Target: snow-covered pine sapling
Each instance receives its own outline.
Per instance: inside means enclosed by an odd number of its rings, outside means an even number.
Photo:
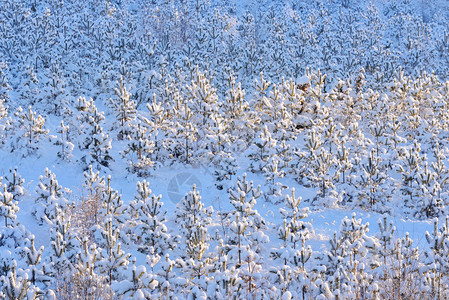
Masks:
[[[341,177],[340,183],[346,184],[347,176],[350,180],[349,174],[345,173],[350,171],[353,166],[352,160],[350,157],[350,151],[351,149],[346,146],[346,144],[347,138],[343,136],[344,137],[341,137],[337,145],[336,155],[339,171],[342,176]]]
[[[32,110],[30,105],[25,113],[22,108],[23,107],[19,107],[15,113],[16,119],[18,123],[17,126],[18,133],[17,140],[17,148],[20,148],[22,146],[26,147],[28,152],[23,155],[28,155],[39,148],[39,142],[42,136],[48,135],[49,131],[44,127],[45,123],[45,118],[38,114]]]
[[[237,274],[238,280],[235,288],[233,291],[232,297],[236,297],[238,299],[262,299],[269,298],[270,290],[266,288],[267,283],[266,280],[265,273],[263,269],[263,262],[260,256],[253,250],[247,245],[245,251],[242,256],[242,263],[237,270]]]
[[[284,96],[279,88],[275,83],[272,88],[269,92],[265,102],[262,103],[261,121],[263,124],[267,124],[273,134],[280,136],[277,140],[286,139],[285,135],[278,132],[285,133],[284,129],[290,127],[290,119],[288,114],[286,114],[286,109],[284,106]]]
[[[59,271],[61,271],[65,269],[69,269],[70,264],[69,263],[67,257],[65,256],[66,242],[63,237],[63,235],[59,232],[55,230],[54,232],[55,236],[53,236],[53,240],[51,242],[52,255],[49,258],[52,268],[52,273],[55,274]]]
[[[71,191],[63,188],[58,182],[55,174],[51,172],[47,167],[45,170],[45,174],[40,176],[40,181],[36,190],[37,196],[35,201],[36,203],[33,209],[32,213],[40,224],[46,223],[51,225],[56,219],[60,212],[65,212],[69,207],[69,202],[66,198],[66,195]]]
[[[282,91],[285,96],[285,106],[290,115],[295,118],[304,113],[306,106],[305,100],[304,93],[310,86],[310,81],[307,76],[302,76],[295,80],[291,79],[285,81],[283,86]]]
[[[191,190],[184,198],[181,203],[177,204],[175,211],[176,218],[175,222],[179,224],[185,246],[183,247],[184,252],[179,259],[176,260],[176,266],[181,269],[184,274],[189,274],[187,284],[185,291],[186,293],[202,297],[205,296],[205,291],[207,287],[205,283],[208,281],[207,276],[210,270],[210,258],[205,252],[209,246],[209,241],[210,237],[207,233],[207,228],[211,221],[211,216],[213,212],[212,206],[205,208],[198,191],[194,185]]]
[[[20,175],[17,171],[17,168],[14,168],[14,170],[12,169],[9,170],[9,174],[4,177],[6,185],[7,183],[7,191],[13,194],[15,200],[19,200],[21,196],[23,196],[25,193],[24,185],[25,181]]]
[[[311,157],[305,159],[310,158],[306,172],[308,179],[313,183],[319,187],[318,196],[323,204],[331,207],[336,205],[339,200],[335,188],[334,182],[337,182],[339,178],[338,162],[335,156],[328,152],[324,147],[320,147],[315,151],[311,152]]]
[[[51,254],[45,258],[50,267],[49,267],[48,271],[52,273],[52,282],[54,283],[59,276],[65,274],[65,272],[73,272],[76,254],[79,250],[79,242],[75,234],[74,229],[71,225],[70,217],[61,213],[60,213],[50,231],[50,244]]]
[[[298,180],[308,179],[308,184],[314,183],[313,182],[312,178],[315,172],[312,162],[318,154],[318,150],[322,147],[324,143],[321,138],[321,133],[315,129],[311,129],[307,134],[307,137],[305,137],[305,141],[304,150],[298,149],[299,150],[303,150],[297,153],[299,160],[305,163],[300,164],[298,160],[298,162],[295,167],[299,169],[298,172],[300,176]]]
[[[136,104],[134,100],[131,100],[131,95],[126,89],[123,76],[121,76],[118,88],[115,88],[115,97],[109,100],[116,117],[119,129],[118,134],[118,139],[120,140],[129,138],[130,128],[130,124],[136,117],[137,112],[136,108]]]
[[[8,220],[8,225],[6,228],[3,223],[2,217],[0,215],[0,275],[6,275],[9,271],[12,265],[13,265],[12,261],[22,255],[21,251],[25,245],[26,241],[30,238],[31,234],[26,230],[27,229],[16,220],[13,225],[11,221],[12,220]],[[20,264],[22,268],[23,262],[21,259]],[[1,284],[0,289],[1,291]]]
[[[438,182],[435,181],[436,175],[433,171],[429,169],[427,161],[425,161],[423,167],[418,171],[416,181],[418,190],[417,192],[418,198],[415,205],[416,210],[415,214],[419,216],[423,216],[427,218],[432,217],[436,217],[440,215],[444,210],[444,204],[442,199],[437,197],[441,194],[441,187]]]
[[[378,119],[375,119],[377,120],[370,123],[369,129],[372,136],[374,137],[375,141],[376,157],[379,158],[382,154],[380,151],[382,148],[387,142],[386,138],[387,124],[386,124]]]
[[[236,83],[236,78],[231,73],[227,79],[228,89],[225,94],[225,100],[220,107],[220,116],[224,116],[229,123],[229,127],[228,128],[231,134],[235,136],[240,136],[239,132],[244,131],[245,126],[249,125],[250,126],[256,124],[246,124],[252,122],[243,122],[247,113],[249,109],[249,105],[247,101],[244,100],[245,96],[245,92],[240,83]]]
[[[69,126],[64,124],[64,121],[61,121],[59,128],[58,126],[57,132],[59,135],[58,139],[55,141],[55,145],[60,146],[57,156],[64,160],[69,160],[72,154],[72,152],[74,148],[74,144],[70,142]]]
[[[9,65],[5,61],[1,61],[3,62],[0,62],[0,101],[9,99],[9,92],[11,89],[11,87],[8,81],[7,75],[8,73],[8,69]]]
[[[159,265],[159,269],[156,273],[157,277],[157,281],[159,282],[158,288],[160,292],[161,297],[165,299],[169,299],[175,295],[176,281],[176,274],[174,270],[174,267],[176,263],[175,261],[170,259],[168,252],[164,258],[160,260]]]
[[[269,160],[267,164],[263,169],[265,176],[265,182],[268,187],[268,191],[264,195],[265,200],[272,203],[276,204],[282,201],[282,191],[287,187],[278,181],[279,178],[283,178],[286,173],[278,168],[280,160],[277,155],[273,155]]]
[[[27,100],[26,103],[34,103],[38,97],[39,91],[39,81],[36,73],[35,68],[32,67],[28,65],[26,66],[25,66],[22,72],[22,74],[23,78],[24,76],[23,85],[18,93],[19,93],[20,97]]]
[[[73,293],[79,297],[86,299],[96,299],[104,297],[104,298],[108,299],[107,294],[111,295],[110,286],[106,284],[105,276],[97,273],[97,263],[100,258],[100,254],[96,247],[95,243],[92,243],[89,247],[90,241],[84,237],[80,251],[77,255],[75,265],[75,271],[67,278],[73,281]]]
[[[378,252],[382,259],[383,264],[386,269],[387,267],[387,259],[391,257],[393,254],[395,243],[394,237],[393,235],[397,228],[393,225],[393,221],[388,219],[386,215],[382,217],[384,218],[378,220],[379,232],[377,235],[380,245]]]
[[[94,172],[91,164],[88,169],[88,171],[83,172],[84,178],[83,188],[87,189],[86,190],[89,198],[94,198],[99,196],[103,191],[105,187],[105,181],[104,176],[100,176],[100,171]]]
[[[66,98],[68,94],[65,89],[66,85],[63,74],[60,69],[59,63],[53,62],[49,67],[44,69],[44,75],[42,78],[41,83],[43,83],[43,87],[40,89],[38,97],[40,98],[41,104],[44,108],[46,112],[50,112],[56,115],[61,115],[63,109],[67,107],[67,103]]]
[[[280,248],[272,250],[270,255],[272,255],[275,261],[279,259],[282,263],[270,269],[270,273],[274,274],[274,279],[277,284],[279,284],[279,287],[282,293],[286,292],[292,279],[292,269],[289,265],[289,260],[288,258],[289,254],[287,242],[289,237],[289,229],[285,218],[283,221],[283,225],[279,227],[278,232],[278,237],[283,241],[283,245]]]
[[[229,153],[231,146],[233,138],[229,132],[229,121],[222,116],[218,115],[217,111],[215,122],[207,128],[205,129],[206,135],[204,141],[204,149],[201,150],[199,154],[201,156],[208,161],[212,161],[215,156],[221,154],[222,152]]]
[[[214,176],[216,180],[215,186],[220,190],[224,188],[225,184],[223,181],[227,181],[231,180],[236,173],[237,165],[237,160],[233,157],[231,153],[223,151],[219,151],[212,159],[211,164],[214,170]]]
[[[204,267],[205,266],[201,267],[201,261],[205,253],[209,246],[206,241],[207,235],[207,229],[203,227],[196,227],[191,233],[189,240],[187,242],[187,247],[186,251],[187,257],[193,260],[196,264],[191,265],[192,269],[191,270],[193,273],[191,277],[200,277],[203,275]]]
[[[303,198],[295,196],[295,190],[293,187],[291,190],[291,195],[285,195],[285,208],[280,208],[279,211],[286,223],[288,231],[289,242],[292,242],[292,249],[297,249],[297,243],[309,239],[311,234],[314,232],[312,224],[309,222],[305,222],[302,220],[308,217],[309,207],[301,208],[299,206]]]
[[[248,227],[248,223],[246,219],[240,217],[240,213],[237,212],[228,220],[229,224],[229,229],[233,236],[231,234],[228,241],[230,250],[228,254],[231,260],[238,269],[242,264],[242,258],[247,249],[248,249],[246,236]]]
[[[15,220],[17,216],[16,215],[19,210],[18,203],[14,199],[13,194],[7,191],[7,186],[3,185],[2,189],[0,191],[0,215],[4,220],[5,227],[9,227],[14,228],[15,226]]]
[[[397,172],[401,174],[402,180],[402,184],[401,189],[405,198],[404,201],[404,205],[412,209],[415,207],[416,193],[417,195],[416,186],[417,175],[425,158],[420,154],[421,150],[421,145],[415,140],[413,144],[408,148],[399,148],[399,163],[397,166]]]
[[[190,162],[190,160],[193,155],[194,147],[194,143],[197,141],[198,129],[193,123],[194,119],[193,120],[194,115],[192,109],[188,106],[188,101],[184,99],[178,110],[175,111],[176,122],[175,125],[175,144],[174,149],[176,151],[172,154],[175,159],[181,157],[188,165]],[[176,148],[181,151],[178,154]]]
[[[255,232],[261,229],[265,228],[265,221],[254,207],[257,202],[257,199],[264,195],[260,189],[260,185],[255,188],[253,181],[247,181],[245,173],[241,178],[239,177],[236,184],[229,191],[229,197],[230,203],[234,206],[236,214],[238,212],[243,221],[243,219],[249,219],[250,223],[251,231]]]
[[[79,114],[77,118],[81,128],[81,134],[78,145],[81,150],[87,150],[89,153],[82,157],[86,164],[89,165],[96,163],[107,167],[112,158],[109,154],[109,150],[112,148],[111,141],[106,133],[104,133],[102,125],[105,119],[103,112],[99,113],[95,105],[93,100],[87,101],[83,98],[79,98]]]
[[[212,221],[211,216],[213,213],[213,207],[204,207],[204,203],[201,201],[201,197],[194,184],[191,191],[188,192],[181,202],[176,205],[175,214],[176,218],[175,221],[178,225],[182,234],[183,234],[185,239],[188,240],[193,231],[196,227],[202,227],[206,228],[210,225]]]
[[[359,192],[359,197],[360,205],[367,207],[373,207],[378,201],[382,201],[386,196],[379,194],[379,190],[386,179],[385,175],[380,169],[380,159],[378,155],[375,155],[376,150],[372,149],[368,158],[367,161],[362,162],[362,173],[360,177],[361,182],[360,183],[361,190]]]
[[[58,280],[55,286],[55,299],[64,299],[76,297],[83,299],[110,299],[111,292],[110,286],[106,284],[105,277],[97,273],[97,261],[100,255],[98,252],[94,243],[89,246],[90,242],[86,237],[82,242],[82,245],[78,251],[74,263],[72,271],[62,270],[62,274],[59,274]]]
[[[293,156],[294,154],[292,150],[292,146],[284,140],[283,140],[279,143],[277,143],[275,150],[275,155],[279,158],[279,162],[278,167],[285,172],[294,172],[291,169]]]
[[[403,297],[408,299],[418,296],[428,296],[426,289],[422,289],[423,277],[422,271],[426,271],[423,263],[419,262],[421,259],[421,250],[417,247],[413,247],[413,241],[407,232],[404,237],[400,239],[396,239],[393,246],[392,256],[389,257],[386,268],[381,269],[380,277],[377,278],[377,283],[380,287],[379,294],[381,298],[385,298],[393,296],[398,298]]]
[[[115,293],[115,296],[124,299],[153,299],[157,296],[153,294],[155,289],[158,285],[158,282],[153,274],[147,272],[146,267],[142,265],[136,267],[136,260],[137,259],[133,258],[131,267],[123,274],[124,279],[120,281],[114,282],[111,286]]]
[[[396,116],[392,115],[391,114],[391,118],[387,123],[386,131],[387,129],[386,138],[386,144],[391,145],[393,145],[393,149],[395,150],[398,148],[398,144],[403,143],[405,143],[407,140],[400,136],[401,132],[401,123],[397,118]]]
[[[329,241],[330,249],[324,253],[324,262],[326,269],[327,274],[333,275],[338,272],[339,268],[342,264],[344,259],[349,255],[346,250],[343,246],[343,242],[341,238],[337,236],[337,232],[334,232],[333,236]]]
[[[219,239],[216,247],[215,248],[215,256],[213,259],[214,266],[212,268],[211,273],[211,277],[214,279],[209,283],[208,290],[208,294],[220,298],[225,298],[232,294],[232,290],[236,287],[238,279],[237,273],[234,267],[228,267],[228,255],[226,251],[226,245],[224,244],[222,239]]]
[[[104,176],[100,176],[100,171],[94,172],[91,164],[86,172],[83,173],[84,177],[83,188],[85,191],[86,195],[81,201],[79,209],[79,214],[75,220],[77,224],[76,225],[81,231],[86,238],[87,235],[91,235],[91,230],[92,226],[98,224],[101,220],[99,211],[101,207],[102,194],[105,187],[105,181]]]
[[[216,91],[207,75],[207,74],[201,72],[197,66],[191,82],[186,88],[186,96],[189,101],[191,101],[193,114],[195,115],[196,126],[200,128],[207,128],[206,124],[212,125],[216,121],[218,109],[218,97]],[[199,133],[201,138],[204,138],[204,133]]]
[[[138,244],[138,251],[148,255],[152,251],[160,255],[165,254],[166,250],[171,249],[175,246],[170,234],[165,224],[167,220],[165,219],[166,212],[162,210],[163,203],[160,195],[158,196],[152,194],[148,184],[145,180],[137,183],[137,192],[133,200],[129,205],[129,214],[131,218],[130,230],[132,235],[131,239]]]
[[[139,107],[143,104],[147,103],[151,98],[152,94],[161,83],[162,76],[155,70],[150,68],[153,66],[150,63],[151,58],[154,54],[154,51],[156,44],[153,37],[151,37],[152,41],[148,41],[150,38],[148,38],[138,43],[136,51],[142,56],[142,63],[136,63],[135,71],[137,76],[138,77],[134,79],[137,84],[133,90],[136,98],[137,104]]]
[[[120,195],[117,190],[113,189],[111,186],[111,176],[108,176],[105,187],[102,190],[100,201],[99,216],[102,218],[111,217],[114,222],[113,226],[117,226],[120,224],[125,224],[127,216],[126,213],[126,207],[123,202]]]
[[[251,160],[250,170],[254,172],[261,172],[268,162],[269,158],[273,155],[275,146],[276,146],[276,141],[272,137],[270,132],[267,127],[268,126],[263,126],[258,136],[254,139],[252,144],[248,150],[248,156]]]
[[[328,148],[328,152],[333,155],[334,155],[335,145],[341,140],[342,136],[342,131],[339,125],[337,125],[335,120],[331,117],[329,117],[326,121],[326,123],[323,132],[324,141],[323,139],[323,146]]]
[[[6,106],[5,108],[5,100],[0,97],[0,145],[1,145],[5,144],[7,131],[11,129],[11,121],[9,117],[8,116],[8,110]]]
[[[17,269],[17,262],[14,260],[10,270],[6,276],[1,276],[0,281],[2,289],[1,288],[0,296],[4,299],[11,300],[15,300],[36,299],[37,295],[35,288],[31,288],[31,283],[28,278],[28,274],[27,274],[21,269]]]
[[[71,215],[63,212],[60,212],[50,231],[51,231],[53,235],[50,239],[55,240],[54,237],[60,234],[64,242],[65,255],[70,262],[73,263],[76,255],[78,252],[80,247],[79,238],[77,234],[76,229],[72,224],[72,220]]]
[[[446,188],[449,183],[449,170],[445,164],[446,156],[449,150],[445,147],[440,150],[439,141],[436,141],[436,145],[433,148],[433,156],[435,161],[431,163],[431,168],[435,174],[435,180],[439,185],[441,189],[438,191],[437,198],[442,199],[442,191],[446,191]]]
[[[268,96],[268,92],[270,91],[271,82],[264,79],[263,72],[260,72],[260,80],[256,79],[254,81],[255,98],[256,100],[252,103],[250,104],[253,104],[255,109],[260,112],[262,109],[262,107],[267,100],[266,97]]]
[[[312,225],[301,220],[307,217],[309,208],[299,208],[301,197],[296,198],[294,188],[291,195],[286,195],[285,200],[286,208],[278,209],[283,217],[283,225],[278,228],[278,235],[283,241],[283,246],[279,249],[271,253],[275,259],[279,259],[283,262],[282,266],[275,268],[271,272],[276,274],[276,279],[282,288],[282,294],[288,290],[293,291],[295,290],[302,294],[303,299],[305,299],[308,282],[310,281],[309,275],[305,267],[305,265],[312,255],[312,250],[310,246],[306,246],[306,240],[310,238],[310,235],[313,231]],[[300,242],[300,246],[296,245]]]
[[[122,152],[123,157],[128,159],[128,169],[130,172],[137,173],[139,176],[150,175],[150,170],[155,164],[151,157],[156,149],[155,144],[152,140],[150,130],[146,126],[144,127],[140,122],[130,130],[129,135],[130,139],[127,143],[127,148]]]
[[[348,260],[345,267],[349,277],[348,284],[354,292],[357,297],[362,297],[368,295],[372,292],[369,288],[373,276],[365,271],[366,267],[365,263],[368,251],[376,249],[378,245],[376,240],[366,235],[369,230],[369,223],[363,224],[361,219],[355,220],[355,212],[349,222],[344,219],[339,233],[345,238],[344,245],[347,249],[349,256],[349,262]],[[376,267],[375,264],[370,267]]]
[[[253,256],[250,252],[254,251],[258,252],[262,251],[262,244],[269,242],[269,237],[263,231],[265,228],[265,221],[254,207],[257,201],[263,194],[260,190],[260,186],[253,188],[254,184],[246,180],[246,174],[239,178],[236,185],[229,190],[229,199],[235,210],[229,213],[226,221],[232,234],[229,235],[227,242],[230,248],[229,256],[229,260],[235,263],[236,268],[240,267],[246,255]]]
[[[369,283],[366,272],[364,271],[365,267],[363,260],[368,254],[368,250],[377,247],[376,241],[365,234],[368,232],[368,223],[363,225],[361,219],[355,219],[355,212],[349,220],[346,216],[341,222],[339,233],[335,233],[333,239],[330,240],[331,249],[325,252],[326,260],[326,266],[330,281],[335,285],[337,284],[355,296],[367,295]]]
[[[30,275],[29,279],[32,284],[35,285],[38,283],[48,284],[51,280],[51,274],[48,269],[48,267],[45,263],[41,263],[43,251],[44,251],[44,246],[42,246],[38,249],[36,249],[35,244],[35,239],[33,234],[29,240],[29,245],[23,248],[23,253],[25,262],[27,266],[27,273]]]
[[[147,130],[154,144],[154,157],[155,161],[159,161],[160,157],[161,149],[163,149],[164,143],[164,139],[170,123],[168,119],[169,113],[170,112],[166,111],[161,102],[157,102],[155,93],[153,96],[153,100],[151,103],[147,103],[147,108],[149,117],[139,116],[140,121],[142,122],[142,126],[146,127]]]
[[[449,275],[449,260],[448,256],[449,252],[449,244],[447,240],[449,239],[449,217],[446,217],[445,223],[439,229],[437,217],[434,221],[434,229],[432,233],[426,232],[426,240],[430,249],[424,252],[426,269],[428,270],[424,273],[425,279],[425,283],[429,288],[429,295],[438,299],[439,299],[449,296],[443,293],[448,289],[447,279]]]
[[[191,229],[187,240],[186,241],[187,244],[184,257],[176,259],[176,265],[186,276],[187,281],[186,286],[182,291],[195,299],[206,297],[206,292],[210,281],[209,274],[213,267],[212,257],[206,253],[209,247],[209,237],[207,233],[207,228],[200,224]]]
[[[118,280],[123,273],[123,271],[127,269],[131,255],[122,250],[119,240],[119,236],[120,232],[118,228],[115,228],[111,217],[107,217],[104,222],[103,229],[98,230],[100,234],[97,238],[97,244],[101,249],[101,257],[98,262],[99,271],[106,276],[108,284],[112,284],[114,281]]]

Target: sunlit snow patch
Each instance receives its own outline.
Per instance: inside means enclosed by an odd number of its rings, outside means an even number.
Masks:
[[[196,184],[196,189],[201,195],[201,183],[198,178],[194,175],[190,173],[184,172],[185,173],[180,173],[172,177],[167,187],[168,196],[174,203],[178,203],[188,192],[192,190],[192,186]]]

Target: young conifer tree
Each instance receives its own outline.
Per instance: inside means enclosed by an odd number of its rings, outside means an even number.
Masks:
[[[28,274],[21,269],[17,269],[17,263],[14,259],[10,270],[6,276],[1,276],[0,280],[2,288],[0,295],[3,299],[14,300],[36,299],[39,290],[34,286],[33,287],[30,281],[29,282]]]
[[[175,260],[170,260],[168,252],[164,258],[159,261],[159,265],[160,269],[156,273],[157,279],[159,283],[158,287],[159,293],[162,297],[167,298],[174,297],[176,294],[176,284],[177,280],[175,270],[175,264],[176,264]]]
[[[1,98],[0,99],[0,136],[1,140],[0,145],[1,145],[5,144],[7,133],[11,128],[11,121],[9,117],[8,116],[8,110],[6,106],[5,108],[5,100]]]
[[[60,147],[57,153],[58,157],[59,157],[64,160],[70,160],[74,148],[74,144],[70,141],[70,133],[69,129],[70,129],[69,125],[64,124],[64,121],[61,121],[59,128],[57,129],[58,137],[54,143],[58,146]]]
[[[436,298],[443,298],[448,296],[447,292],[448,286],[447,280],[449,275],[448,269],[449,265],[448,252],[449,254],[449,246],[447,240],[449,237],[449,217],[446,217],[445,223],[440,228],[438,225],[438,219],[434,219],[434,230],[430,233],[426,231],[426,240],[429,245],[429,250],[425,252],[425,260],[424,262],[427,268],[423,275],[425,284],[429,289],[429,295]]]
[[[40,181],[36,190],[37,196],[35,201],[36,203],[32,213],[36,218],[40,224],[46,223],[49,224],[53,224],[56,220],[60,212],[65,213],[69,207],[69,202],[66,197],[70,191],[67,189],[65,189],[59,184],[55,174],[51,172],[47,167],[44,175],[40,176]]]
[[[130,139],[127,143],[127,148],[123,151],[122,155],[128,159],[128,170],[131,172],[136,173],[140,176],[145,176],[151,175],[151,168],[155,166],[156,162],[152,160],[152,155],[156,150],[155,144],[152,140],[152,135],[150,129],[144,126],[140,122],[130,130],[129,135]]]
[[[265,227],[265,221],[254,207],[258,200],[262,195],[260,187],[254,188],[253,182],[246,179],[246,173],[242,178],[238,178],[236,185],[229,190],[229,198],[234,210],[227,215],[226,223],[229,229],[228,239],[225,247],[227,250],[227,257],[231,267],[234,267],[237,274],[238,281],[230,291],[231,295],[238,297],[264,297],[260,293],[267,292],[260,286],[264,284],[264,279],[259,273],[263,271],[263,264],[262,257],[263,247],[262,245],[269,242],[269,237],[262,231]]]
[[[93,100],[87,101],[83,98],[79,98],[78,108],[79,114],[77,118],[81,129],[81,134],[78,145],[81,150],[87,150],[87,154],[83,156],[83,160],[87,165],[98,164],[107,167],[112,158],[109,154],[109,151],[112,147],[108,134],[104,133],[102,124],[105,119],[103,112],[99,113],[95,105]]]
[[[123,271],[128,268],[129,260],[131,254],[125,252],[121,247],[119,239],[120,230],[114,226],[112,218],[109,216],[104,221],[103,229],[98,230],[99,234],[97,237],[99,247],[101,247],[101,257],[98,262],[98,267],[101,274],[105,275],[109,285],[111,285],[117,280],[122,279]]]
[[[98,273],[97,272],[97,263],[100,258],[100,254],[93,242],[89,247],[89,240],[85,237],[76,256],[74,266],[74,271],[71,273],[67,273],[61,277],[69,282],[67,289],[63,280],[62,284],[56,286],[55,293],[61,298],[81,297],[85,299],[98,299],[100,298],[107,299],[111,293],[110,288],[105,282],[105,277]]]
[[[131,123],[136,117],[137,112],[136,107],[135,101],[131,99],[131,95],[128,91],[125,85],[123,76],[122,76],[119,83],[119,87],[115,89],[115,97],[110,99],[110,104],[115,114],[117,122],[117,127],[119,128],[118,135],[119,140],[125,139],[129,139],[129,135],[131,130]]]
[[[44,251],[44,246],[42,246],[38,249],[36,249],[35,244],[35,238],[33,234],[28,238],[26,240],[28,245],[23,248],[22,252],[24,257],[24,261],[23,261],[26,265],[26,271],[29,275],[29,279],[32,284],[38,286],[42,288],[46,288],[52,280],[51,275],[51,267],[47,264],[42,261],[42,255]]]
[[[4,226],[14,228],[16,224],[15,220],[17,216],[16,217],[16,213],[20,210],[19,209],[17,201],[14,201],[14,195],[11,193],[7,191],[7,186],[3,184],[3,188],[0,192],[0,215],[4,221]]]
[[[39,147],[39,143],[42,138],[49,133],[49,130],[44,127],[45,123],[45,118],[33,111],[32,110],[30,105],[25,113],[21,106],[17,110],[14,115],[15,115],[17,124],[17,137],[16,144],[14,149],[19,149],[24,146],[27,151],[22,154],[25,156],[29,155],[35,152]]]
[[[245,173],[242,178],[238,178],[236,185],[229,190],[229,198],[231,203],[235,209],[229,216],[239,214],[240,221],[248,223],[248,231],[250,235],[254,233],[255,249],[259,249],[258,242],[268,242],[268,237],[261,231],[266,227],[265,221],[254,207],[257,203],[257,199],[261,197],[262,193],[259,186],[255,189],[253,181],[248,181],[246,177]]]
[[[278,267],[274,267],[271,271],[275,275],[275,279],[278,284],[281,294],[288,291],[302,295],[302,298],[305,299],[308,292],[307,290],[312,283],[312,277],[310,270],[306,269],[306,264],[310,259],[313,253],[311,247],[305,243],[313,232],[313,228],[311,223],[302,220],[308,217],[309,208],[299,208],[302,199],[295,196],[295,190],[292,188],[292,195],[285,195],[285,201],[286,207],[279,210],[283,218],[283,225],[278,228],[278,235],[283,242],[283,246],[271,253],[276,261],[280,262]]]
[[[130,229],[132,237],[131,238],[138,246],[138,250],[143,253],[148,254],[152,252],[161,255],[165,254],[167,250],[171,249],[175,246],[170,234],[168,232],[166,224],[165,211],[162,211],[163,202],[161,200],[161,196],[154,196],[149,188],[149,183],[144,180],[144,181],[137,183],[137,193],[135,196],[134,201],[130,203],[128,208],[131,219]]]
[[[164,148],[167,141],[167,134],[170,123],[169,117],[170,113],[164,106],[164,103],[156,100],[156,96],[157,95],[153,94],[153,98],[151,102],[147,103],[148,117],[141,116],[139,117],[142,123],[142,126],[146,127],[148,133],[150,138],[149,139],[154,145],[152,153],[153,157],[156,162],[161,162],[161,159],[165,156]]]
[[[142,265],[136,266],[135,257],[132,261],[132,266],[126,271],[124,275],[124,279],[113,284],[112,288],[114,291],[116,296],[125,299],[133,299],[137,300],[142,299],[156,299],[157,297],[154,291],[157,286],[158,286],[158,282],[153,274],[147,272],[146,267]]]
[[[17,171],[17,168],[14,168],[9,170],[9,174],[4,177],[6,185],[7,183],[7,188],[8,192],[12,193],[16,201],[20,199],[25,193],[24,185],[25,181],[20,175]]]
[[[203,298],[206,296],[207,284],[209,280],[209,274],[211,266],[211,257],[207,253],[210,238],[207,232],[207,228],[211,222],[211,216],[213,212],[212,206],[205,208],[198,191],[194,185],[191,190],[184,198],[182,202],[177,205],[176,210],[177,222],[181,227],[182,236],[185,246],[181,248],[184,252],[179,259],[176,260],[176,265],[184,274],[188,274],[187,286],[184,290],[188,297],[198,298]]]
[[[111,185],[111,176],[108,176],[106,183],[104,187],[101,192],[100,205],[98,210],[100,218],[106,218],[110,217],[113,222],[113,226],[116,227],[121,226],[126,223],[127,217],[126,211],[126,207],[120,195],[117,190],[113,189]]]

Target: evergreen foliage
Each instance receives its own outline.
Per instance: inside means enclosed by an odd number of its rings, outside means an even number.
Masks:
[[[448,221],[440,221],[448,214],[449,76],[449,5],[444,1],[393,0],[389,1],[262,1],[156,0],[60,1],[0,0],[0,171],[5,172],[0,179],[0,298],[10,299],[441,299],[449,298]],[[344,219],[333,235],[326,227],[336,226],[326,218],[336,213]],[[354,215],[343,217],[352,211],[380,221],[373,228]],[[432,219],[434,228],[419,238],[415,225],[426,226]],[[193,176],[183,182],[173,173],[188,172]],[[49,166],[37,181],[36,170]],[[403,224],[415,231],[404,234]],[[183,198],[185,184],[192,188]],[[137,190],[133,199],[132,188],[137,181]],[[113,188],[111,175],[118,179]]]

